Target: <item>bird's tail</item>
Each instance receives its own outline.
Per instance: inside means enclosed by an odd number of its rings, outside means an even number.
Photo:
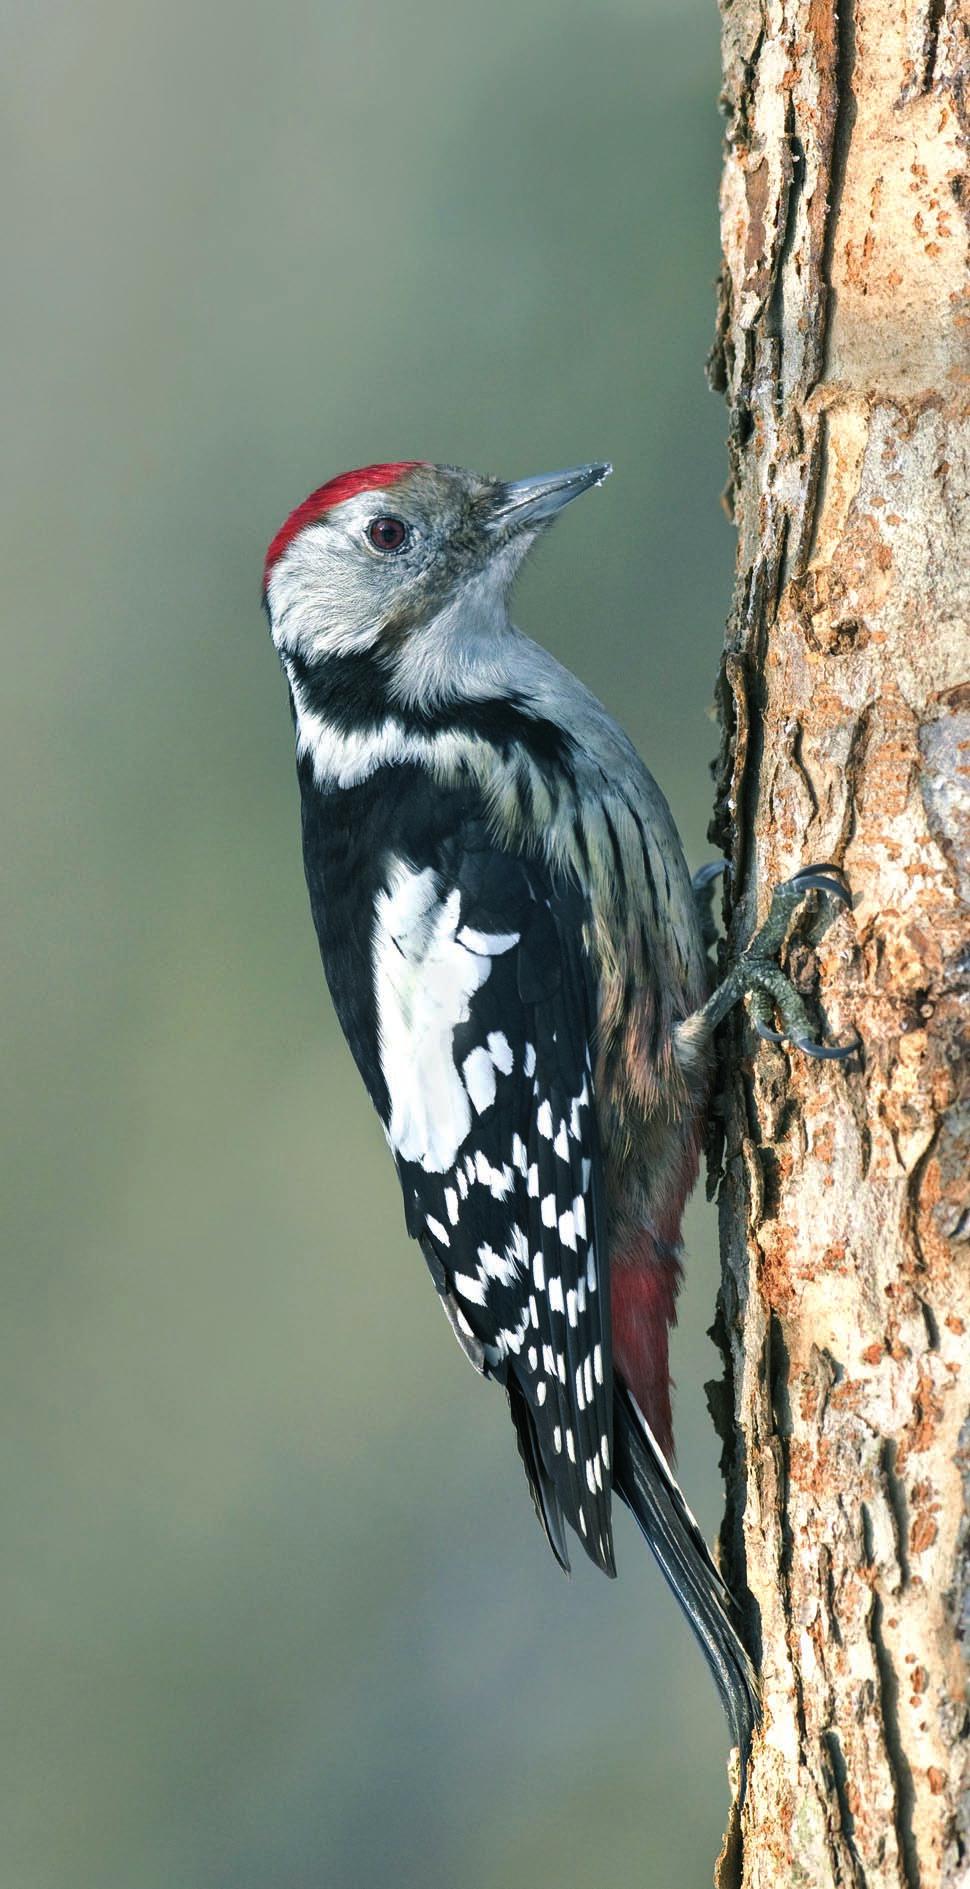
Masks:
[[[753,1734],[760,1717],[758,1686],[752,1663],[732,1621],[733,1602],[698,1527],[644,1417],[626,1387],[617,1381],[614,1400],[614,1488],[632,1513],[702,1648],[722,1701],[740,1759],[740,1796],[742,1803]]]

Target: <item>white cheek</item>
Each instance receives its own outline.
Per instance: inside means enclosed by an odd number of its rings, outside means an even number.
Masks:
[[[385,562],[356,541],[354,528],[342,528],[338,536],[331,525],[308,526],[288,548],[270,575],[266,594],[273,640],[281,655],[298,654],[304,659],[365,651],[375,646],[398,587]]]

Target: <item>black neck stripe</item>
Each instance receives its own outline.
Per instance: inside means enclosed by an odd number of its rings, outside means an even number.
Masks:
[[[303,706],[342,734],[366,735],[393,721],[406,732],[429,737],[442,732],[462,732],[486,740],[505,756],[516,746],[523,747],[541,769],[563,769],[571,778],[573,743],[568,733],[549,719],[531,714],[523,698],[514,695],[480,701],[455,699],[438,703],[432,712],[415,705],[402,703],[393,693],[388,665],[373,651],[321,657],[310,663],[298,655],[288,655],[287,662]]]

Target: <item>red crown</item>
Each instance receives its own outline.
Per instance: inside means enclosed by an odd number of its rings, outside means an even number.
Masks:
[[[307,525],[320,519],[336,506],[363,491],[391,486],[403,475],[425,462],[407,461],[372,465],[343,473],[314,491],[291,513],[273,538],[268,548],[264,564],[264,592],[273,568],[293,540]]]

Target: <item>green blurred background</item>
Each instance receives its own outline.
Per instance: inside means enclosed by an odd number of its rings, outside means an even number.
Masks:
[[[632,1528],[619,1522],[620,1581],[559,1576],[536,1529],[502,1399],[466,1368],[404,1229],[392,1165],[332,1019],[305,902],[288,709],[258,602],[262,549],[287,510],[326,476],[369,459],[428,456],[514,477],[609,454],[617,476],[568,515],[525,574],[516,613],[618,711],[669,792],[694,864],[707,855],[709,705],[730,578],[731,536],[720,511],[723,414],[703,383],[717,258],[718,24],[707,0],[508,0],[265,7],[10,0],[4,70],[7,679],[3,739],[8,945],[3,1000],[8,1086],[4,1346],[2,1889],[491,1889],[708,1883],[726,1806],[724,1723],[700,1658]],[[708,1209],[692,1208],[691,1269],[675,1356],[681,1472],[710,1532],[720,1510],[715,1448],[703,1401],[717,1265]]]

